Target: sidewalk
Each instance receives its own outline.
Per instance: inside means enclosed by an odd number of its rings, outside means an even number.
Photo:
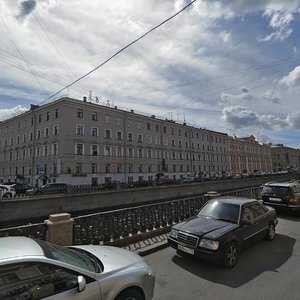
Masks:
[[[138,254],[141,256],[145,256],[150,254],[154,252],[165,248],[168,247],[167,238],[168,234],[164,233],[162,234],[157,236],[151,237],[145,240],[139,241],[135,243],[127,245],[123,247],[124,249],[129,250]]]

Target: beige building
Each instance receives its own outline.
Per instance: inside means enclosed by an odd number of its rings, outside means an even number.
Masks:
[[[276,171],[299,171],[300,169],[300,149],[298,149],[287,147],[282,144],[277,144],[279,145],[271,145],[271,150],[273,165],[273,170]]]
[[[0,123],[0,180],[4,182],[9,180],[13,181],[17,178],[21,178],[32,184],[42,184],[53,181],[74,184],[97,184],[109,181],[129,182],[141,180],[154,180],[157,174],[162,174],[166,178],[179,179],[189,175],[197,176],[201,172],[207,172],[212,173],[225,171],[230,172],[230,167],[227,134],[189,126],[170,120],[163,120],[153,116],[146,116],[130,111],[121,110],[116,107],[109,107],[87,102],[85,97],[83,101],[69,98],[62,98],[42,106],[32,106],[28,112]]]
[[[243,138],[231,137],[229,139],[229,144],[231,164],[231,169],[233,174],[242,174],[246,173],[251,174],[255,173],[270,172],[272,171],[272,163],[271,150],[270,146],[265,144],[261,144],[257,141],[253,135]]]

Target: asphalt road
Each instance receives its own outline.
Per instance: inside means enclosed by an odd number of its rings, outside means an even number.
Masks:
[[[269,242],[264,240],[254,245],[240,254],[238,264],[232,269],[226,269],[221,266],[210,264],[200,260],[185,256],[183,257],[176,255],[175,250],[169,247],[144,257],[153,270],[156,276],[155,296],[152,300],[176,300],[221,299],[249,299],[253,300],[262,299],[285,299],[300,299],[300,217],[291,217],[287,215],[280,215],[275,237],[274,241]]]

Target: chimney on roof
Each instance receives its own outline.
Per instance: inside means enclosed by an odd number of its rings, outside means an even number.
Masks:
[[[83,98],[84,103],[85,102],[87,102],[87,97],[85,95]]]

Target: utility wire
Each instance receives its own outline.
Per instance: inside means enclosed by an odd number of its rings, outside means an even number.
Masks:
[[[35,79],[37,83],[45,94],[46,94],[46,91],[39,80],[38,80],[33,71],[30,64],[29,63],[25,58],[20,50],[14,41],[12,37],[11,31],[9,29],[6,23],[2,17],[0,15],[1,20],[9,35],[11,36],[10,39],[12,43],[16,49],[22,59],[26,64],[31,73]]]
[[[185,10],[195,2],[198,0],[193,0],[176,13],[162,22],[155,26],[139,37],[133,41],[122,48],[102,63],[87,73],[71,83],[50,96],[39,104],[40,105],[42,104],[53,97],[54,97],[64,90],[64,89],[68,88],[78,82],[92,73],[107,63],[126,49],[128,48],[155,30],[169,21],[174,18]]]

